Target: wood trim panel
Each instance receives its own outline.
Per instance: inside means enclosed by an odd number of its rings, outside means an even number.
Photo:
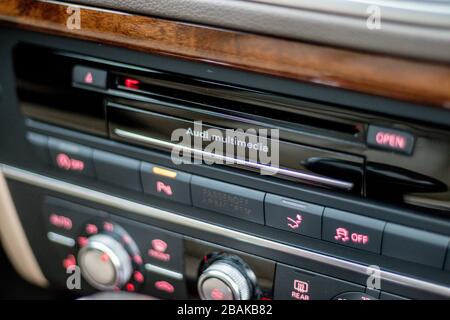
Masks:
[[[66,4],[29,0],[0,1],[0,24],[102,43],[149,53],[174,56],[190,60],[218,64],[234,68],[306,82],[341,88],[374,95],[450,109],[450,65],[385,56],[316,45],[276,38],[202,26],[94,8],[80,7],[81,28],[71,30],[66,25],[69,15]]]

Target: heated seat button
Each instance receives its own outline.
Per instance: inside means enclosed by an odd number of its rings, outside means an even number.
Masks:
[[[266,225],[276,228],[316,238],[321,239],[322,216],[324,209],[322,206],[270,194],[267,194],[265,200],[265,217]]]
[[[104,89],[105,89],[107,85],[107,72],[99,69],[83,66],[78,65],[73,68],[73,82],[76,84]]]
[[[383,255],[421,264],[434,267],[441,268],[443,267],[447,249],[450,239],[445,236],[404,226],[388,223],[384,232],[383,247],[382,253]]]
[[[90,177],[94,177],[95,175],[93,160],[93,152],[91,148],[68,142],[53,138],[49,138],[49,143],[48,141],[52,165],[61,171],[68,172],[77,175],[82,175]]]
[[[129,189],[135,191],[141,191],[141,183],[139,171],[140,166],[140,162],[136,160],[106,152],[95,150],[93,154],[96,173],[98,179],[107,183],[113,185]]]
[[[378,126],[370,125],[368,130],[367,137],[367,144],[370,146],[386,150],[392,151],[409,155],[411,155],[413,151],[415,139],[413,135],[407,132],[394,129],[380,127]]]
[[[387,224],[383,221],[329,208],[326,208],[324,212],[322,238],[324,240],[351,247],[376,253],[380,253],[384,227]]]
[[[234,185],[196,176],[193,176],[191,183],[193,205],[197,207],[213,211],[241,219],[247,220],[255,223],[264,224],[264,199],[265,193],[258,191]]]
[[[80,233],[83,225],[88,221],[94,218],[102,217],[106,217],[106,213],[102,211],[87,207],[60,199],[51,197],[46,197],[43,206],[43,212],[48,231],[59,235],[71,237],[73,238]],[[53,242],[58,242],[58,239],[63,239],[55,236]],[[49,240],[52,240],[52,235]]]
[[[274,293],[274,298],[277,300],[329,300],[334,298],[344,292],[364,292],[364,287],[359,285],[337,279],[316,273],[300,269],[293,268],[285,265],[278,264],[277,266]]]
[[[191,205],[190,185],[189,185],[191,178],[190,174],[162,167],[148,163],[142,163],[141,168],[142,185],[145,193],[166,199],[189,205]]]

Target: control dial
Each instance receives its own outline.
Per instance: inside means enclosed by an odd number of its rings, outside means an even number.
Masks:
[[[93,287],[100,290],[119,290],[123,288],[130,292],[134,292],[144,281],[142,260],[137,245],[125,230],[118,225],[110,222],[102,221],[86,223],[85,230],[78,238],[78,245],[79,249],[77,259],[84,279]]]
[[[89,238],[88,244],[79,251],[78,259],[84,278],[94,287],[101,290],[111,290],[115,288],[119,288],[126,284],[132,274],[133,269],[130,257],[124,247],[116,240],[112,237],[104,234],[99,234]]]
[[[220,254],[208,260],[204,265],[198,280],[198,291],[201,299],[206,300],[250,300],[254,295],[256,284],[256,278],[254,274],[245,262],[237,256]]]

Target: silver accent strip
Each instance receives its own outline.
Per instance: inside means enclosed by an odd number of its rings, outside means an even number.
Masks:
[[[278,168],[258,163],[212,153],[186,146],[153,138],[135,133],[116,128],[115,127],[114,132],[117,136],[128,139],[145,143],[172,150],[175,149],[190,152],[196,156],[200,156],[221,161],[225,163],[231,163],[266,171],[271,173],[295,178],[301,180],[320,184],[347,190],[351,190],[355,184],[347,182],[325,177],[305,173],[282,168]]]
[[[257,246],[308,259],[358,273],[363,274],[370,270],[369,266],[364,265],[344,260],[295,247],[262,238],[231,229],[224,228],[219,226],[141,204],[76,185],[7,165],[0,165],[0,167],[6,177],[18,181],[46,189],[116,208],[120,210],[129,211],[163,221],[191,228],[199,231],[222,236]],[[448,297],[450,297],[450,287],[445,286],[383,270],[380,270],[380,276],[382,281],[386,281]]]
[[[65,246],[70,247],[74,247],[75,244],[75,240],[71,238],[52,232],[48,232],[47,235],[48,240],[55,243]]]
[[[173,271],[167,269],[151,264],[146,263],[145,266],[146,271],[151,272],[157,273],[157,274],[165,276],[178,280],[183,280],[183,274]]]

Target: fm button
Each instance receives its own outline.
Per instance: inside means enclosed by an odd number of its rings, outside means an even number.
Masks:
[[[367,144],[370,146],[403,154],[410,155],[413,153],[415,139],[413,135],[407,132],[398,130],[371,125],[368,130],[367,139]]]

